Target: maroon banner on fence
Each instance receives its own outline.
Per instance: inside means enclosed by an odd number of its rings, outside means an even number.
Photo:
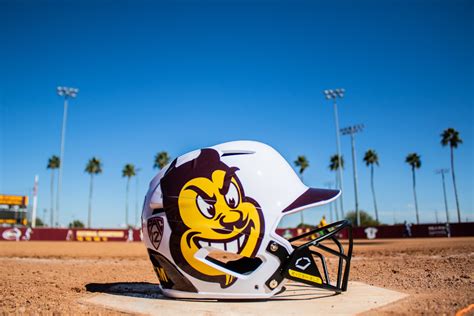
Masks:
[[[453,223],[448,226],[444,224],[437,224],[403,225],[384,225],[380,226],[358,227],[353,227],[353,238],[358,239],[375,239],[392,238],[415,237],[449,237],[474,236],[474,222],[470,222],[466,223]],[[287,239],[301,234],[310,230],[311,229],[293,228],[278,228],[277,233]],[[347,230],[343,230],[338,235],[339,238],[347,238]]]
[[[70,241],[93,242],[121,241],[130,242],[142,240],[141,229],[106,229],[58,228],[40,228],[18,227],[0,227],[0,241]],[[355,227],[353,230],[353,238],[358,239],[375,239],[392,238],[415,237],[447,237],[474,236],[474,222],[467,223],[455,223],[448,226],[444,224],[432,224],[410,225],[408,227],[404,225],[391,225],[363,227]],[[311,230],[308,228],[278,228],[277,233],[287,239],[304,233]],[[339,233],[339,238],[347,238],[347,231],[344,230]]]
[[[40,228],[18,227],[0,227],[0,241],[34,241],[38,240],[45,241],[72,241],[95,242],[118,241],[126,241],[130,242],[142,240],[141,230],[137,229],[104,229],[60,228]]]

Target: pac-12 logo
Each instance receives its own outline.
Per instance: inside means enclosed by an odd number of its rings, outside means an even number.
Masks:
[[[255,256],[260,246],[264,228],[264,221],[260,206],[255,200],[245,194],[244,188],[237,175],[239,169],[235,167],[230,167],[220,160],[220,154],[215,149],[203,149],[196,158],[177,166],[177,160],[173,161],[161,181],[161,187],[163,195],[163,203],[169,225],[172,231],[170,239],[170,250],[175,262],[179,262],[182,269],[194,277],[205,281],[219,283],[222,288],[228,287],[236,281],[235,277],[211,267],[195,258],[195,253],[202,248],[219,249],[251,258]]]
[[[153,246],[157,251],[158,249],[162,239],[164,226],[163,219],[160,217],[156,217],[154,218],[150,218],[147,223],[148,234],[150,239],[150,241]]]

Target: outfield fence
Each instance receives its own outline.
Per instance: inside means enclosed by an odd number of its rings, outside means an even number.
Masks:
[[[386,225],[362,227],[353,227],[353,238],[358,239],[374,239],[397,238],[412,238],[435,237],[449,237],[474,236],[474,222],[467,222],[465,223],[455,223],[448,225],[444,224],[437,224],[403,225]],[[288,238],[300,235],[311,230],[308,228],[280,228],[276,230],[278,234]],[[347,238],[347,231],[345,229],[339,233],[339,238]]]
[[[70,241],[91,242],[126,241],[130,242],[137,241],[141,241],[141,229],[94,229],[72,228],[40,228],[18,227],[0,227],[0,240],[17,241]]]
[[[115,241],[130,242],[142,241],[141,229],[96,229],[74,228],[40,228],[18,227],[0,227],[0,241],[68,241],[91,242],[111,242]],[[427,224],[404,226],[406,225],[387,225],[363,227],[355,227],[353,230],[353,238],[358,239],[412,238],[419,237],[449,237],[474,236],[474,222],[469,222],[465,223],[455,223],[448,226],[444,224]],[[308,228],[278,228],[277,233],[285,238],[289,238],[300,235],[311,230]],[[347,238],[347,231],[345,229],[339,233],[339,238]]]

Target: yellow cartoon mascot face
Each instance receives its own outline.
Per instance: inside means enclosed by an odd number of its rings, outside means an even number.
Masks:
[[[231,285],[235,282],[235,278],[204,263],[195,258],[195,254],[200,248],[207,247],[235,253],[245,257],[253,258],[259,249],[264,228],[263,218],[260,207],[256,201],[245,195],[243,186],[236,175],[238,168],[228,166],[221,161],[218,152],[212,149],[203,149],[198,157],[177,167],[174,161],[161,181],[161,187],[165,212],[172,231],[170,242],[171,253],[178,266],[194,277],[206,281],[219,283],[223,288]]]

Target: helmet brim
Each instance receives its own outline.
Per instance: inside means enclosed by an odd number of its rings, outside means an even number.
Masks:
[[[281,212],[285,213],[292,212],[297,212],[304,209],[317,206],[326,204],[331,202],[339,196],[341,192],[340,190],[321,189],[313,188],[309,188]]]

